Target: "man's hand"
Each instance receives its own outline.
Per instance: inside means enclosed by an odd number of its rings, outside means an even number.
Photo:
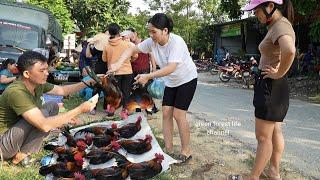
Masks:
[[[98,101],[98,98],[93,98],[81,104],[79,107],[82,113],[91,112],[89,111],[93,110],[96,105]]]
[[[79,119],[75,118],[71,118],[69,122],[70,124],[75,125],[80,125],[82,123]]]
[[[267,64],[266,68],[262,69],[262,73],[260,74],[265,75],[263,78],[264,79],[269,78],[273,79],[277,79],[281,78],[278,74],[278,68],[273,68],[272,66],[268,65]]]

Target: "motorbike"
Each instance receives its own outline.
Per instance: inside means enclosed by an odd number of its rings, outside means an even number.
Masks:
[[[219,79],[223,82],[227,82],[231,80],[230,79],[242,80],[243,82],[243,83],[247,84],[248,77],[250,76],[250,64],[246,62],[241,62],[234,64],[232,63],[228,66],[223,66],[219,67],[219,71],[220,71],[219,75]]]

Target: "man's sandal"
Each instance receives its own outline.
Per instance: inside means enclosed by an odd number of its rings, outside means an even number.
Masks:
[[[32,158],[29,156],[26,157],[17,164],[15,165],[22,167],[30,167],[35,161],[36,163],[36,159]]]

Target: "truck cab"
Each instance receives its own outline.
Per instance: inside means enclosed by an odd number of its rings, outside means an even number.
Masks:
[[[26,50],[41,49],[49,53],[49,47],[56,46],[60,51],[62,44],[63,40],[61,27],[51,13],[47,10],[23,3],[18,3],[0,2],[0,64],[8,58],[11,58],[17,60],[20,55]]]

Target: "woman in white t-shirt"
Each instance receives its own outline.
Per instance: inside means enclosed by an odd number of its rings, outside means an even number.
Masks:
[[[163,132],[166,150],[169,154],[173,152],[173,118],[176,120],[181,138],[181,153],[176,158],[185,163],[192,158],[190,146],[190,135],[189,124],[186,118],[186,113],[193,98],[197,83],[197,72],[196,67],[191,57],[185,42],[181,37],[172,33],[173,25],[172,19],[162,13],[157,13],[148,21],[148,27],[150,38],[127,50],[122,54],[117,62],[111,65],[111,69],[107,72],[115,72],[127,58],[136,53],[148,53],[152,52],[155,57],[156,62],[159,66],[160,70],[146,74],[140,74],[135,77],[136,83],[145,84],[152,79],[162,77],[166,86],[165,89],[162,105],[163,111]]]

